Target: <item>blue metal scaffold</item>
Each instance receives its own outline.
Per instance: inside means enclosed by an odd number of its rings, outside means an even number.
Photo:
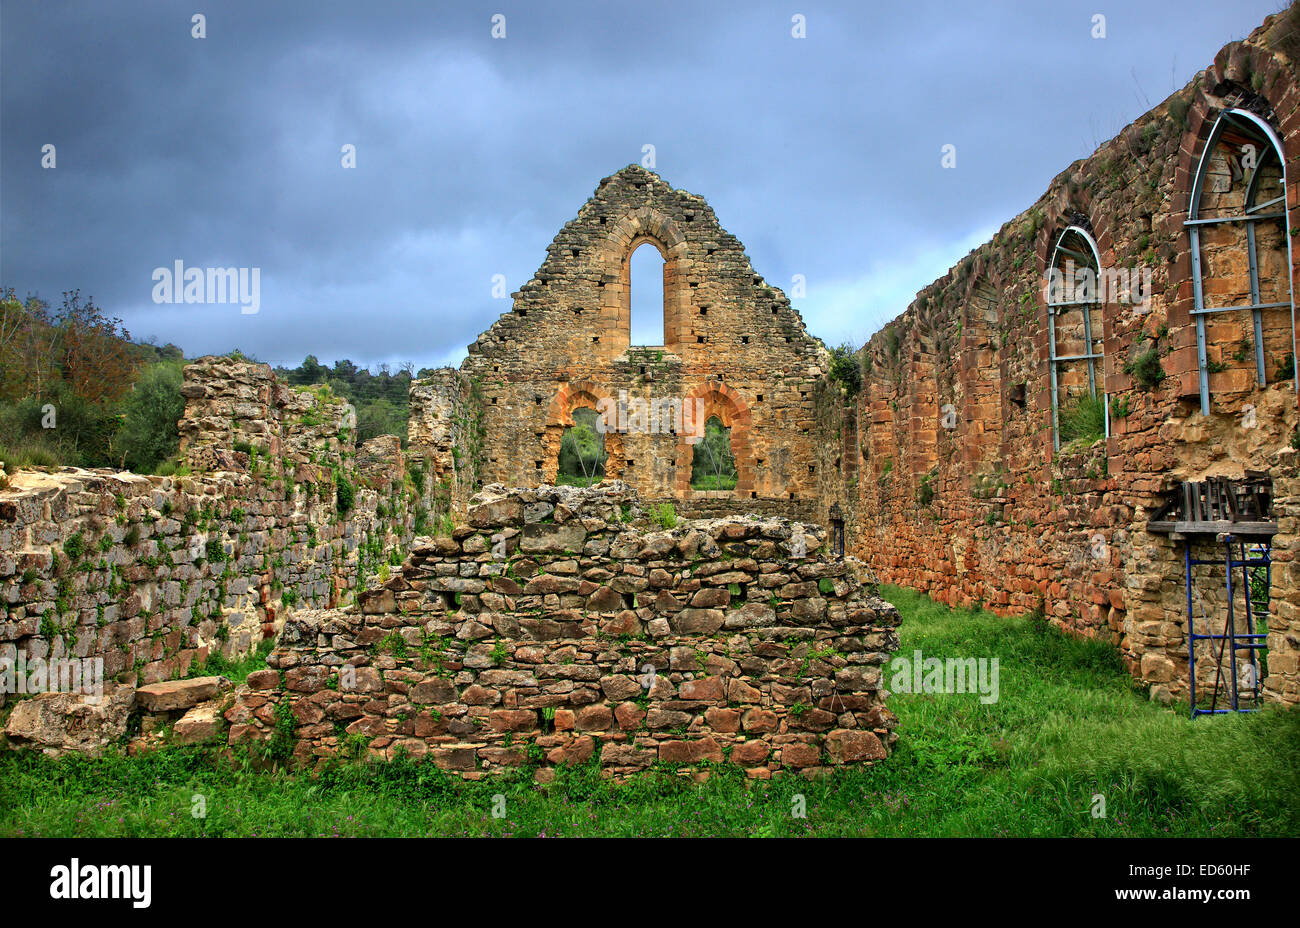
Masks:
[[[1272,486],[1266,475],[1249,472],[1243,480],[1211,477],[1202,482],[1185,482],[1172,492],[1168,502],[1149,520],[1147,530],[1168,535],[1172,541],[1183,541],[1184,548],[1190,700],[1191,717],[1257,711],[1260,701],[1271,585],[1271,540],[1279,528],[1271,518]],[[1201,600],[1195,589],[1194,568],[1200,566],[1223,566],[1226,586],[1226,614],[1220,631],[1202,607],[1204,629],[1198,631],[1193,599]],[[1215,667],[1208,708],[1203,708],[1204,694],[1198,696],[1197,643],[1204,642]],[[1205,559],[1192,557],[1195,542],[1222,544],[1223,558]],[[1244,630],[1237,622],[1237,591],[1239,587],[1244,605]],[[1234,586],[1234,574],[1240,569],[1240,585]],[[1227,706],[1220,709],[1221,694]]]
[[[1266,628],[1269,607],[1268,594],[1271,584],[1271,547],[1269,538],[1244,538],[1221,532],[1215,539],[1224,545],[1225,559],[1198,559],[1191,556],[1192,541],[1189,537],[1184,540],[1191,716],[1258,711],[1261,681],[1259,652],[1266,648],[1267,633],[1256,628]],[[1209,627],[1205,633],[1196,632],[1193,603],[1193,566],[1224,565],[1227,591],[1227,610],[1223,630],[1217,634]],[[1209,709],[1199,707],[1197,696],[1196,643],[1209,640],[1211,653],[1218,642],[1214,685]],[[1245,616],[1245,632],[1237,631],[1233,574],[1237,569],[1241,569],[1242,587]],[[1225,651],[1227,656],[1230,684],[1227,689],[1231,708],[1219,708],[1218,703],[1223,681]],[[1239,668],[1238,651],[1249,652],[1245,668]],[[1242,706],[1243,681],[1250,694],[1249,706]],[[1252,573],[1262,569],[1262,582]]]

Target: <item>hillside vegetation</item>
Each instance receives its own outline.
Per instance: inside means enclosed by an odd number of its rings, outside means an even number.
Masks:
[[[85,466],[122,468],[141,473],[171,474],[184,469],[176,457],[179,443],[177,424],[186,406],[180,392],[185,356],[176,345],[159,346],[134,340],[123,323],[74,290],[66,292],[57,310],[36,296],[19,299],[13,289],[0,293],[0,459],[9,473],[23,467]],[[385,363],[375,373],[344,358],[327,367],[310,354],[298,368],[277,367],[276,374],[292,385],[327,384],[356,408],[358,442],[388,433],[406,439],[409,387],[415,375],[409,362],[394,374]],[[235,350],[229,356],[245,360],[257,360]]]

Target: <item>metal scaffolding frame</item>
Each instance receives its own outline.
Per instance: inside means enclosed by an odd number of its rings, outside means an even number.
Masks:
[[[1206,141],[1193,182],[1188,215],[1185,225],[1189,232],[1192,267],[1194,306],[1191,312],[1196,322],[1196,340],[1201,413],[1206,416],[1210,413],[1209,375],[1206,342],[1206,317],[1214,313],[1251,310],[1253,319],[1257,384],[1263,387],[1267,382],[1263,349],[1262,309],[1289,307],[1291,312],[1292,358],[1296,358],[1295,309],[1293,280],[1291,235],[1286,227],[1286,164],[1281,143],[1271,126],[1260,116],[1244,109],[1230,108],[1221,113]],[[1210,224],[1245,222],[1247,235],[1251,304],[1242,306],[1206,307],[1204,301],[1200,239],[1200,229]],[[1225,130],[1231,127],[1255,137],[1264,145],[1249,183],[1241,215],[1204,218],[1198,216],[1204,181],[1212,154]],[[1283,219],[1287,253],[1288,277],[1288,302],[1261,303],[1255,235],[1255,223]],[[1255,204],[1261,170],[1270,155],[1279,162],[1283,195],[1261,204]],[[1281,212],[1258,212],[1281,203]],[[1296,390],[1300,393],[1300,377],[1294,377]]]
[[[1247,470],[1243,478],[1209,477],[1199,482],[1184,482],[1168,491],[1165,503],[1154,512],[1147,523],[1147,530],[1184,544],[1188,667],[1191,717],[1257,710],[1260,701],[1262,680],[1262,654],[1266,647],[1271,585],[1271,541],[1280,529],[1272,514],[1273,491],[1271,478],[1264,472]],[[1195,588],[1193,572],[1197,566],[1223,566],[1227,597],[1226,615],[1219,631]],[[1197,643],[1206,641],[1216,668],[1209,709],[1198,706]],[[1197,540],[1223,545],[1223,558],[1194,558],[1191,551]],[[1245,631],[1238,631],[1234,574],[1239,569],[1244,606]],[[1193,597],[1201,602],[1204,627],[1198,630]],[[1219,708],[1220,694],[1226,692],[1228,708]],[[1249,691],[1249,707],[1243,706],[1243,691]],[[1243,660],[1249,669],[1243,682]],[[1225,657],[1228,669],[1226,686],[1224,681]]]
[[[1224,559],[1198,559],[1191,556],[1193,539],[1187,536],[1184,540],[1191,717],[1258,711],[1262,676],[1259,652],[1266,649],[1267,631],[1257,631],[1257,624],[1266,623],[1268,615],[1268,591],[1271,587],[1271,539],[1267,537],[1235,535],[1231,533],[1218,533],[1215,540],[1224,546]],[[1227,594],[1227,612],[1222,631],[1216,634],[1211,626],[1202,634],[1196,631],[1193,603],[1193,566],[1224,565]],[[1198,641],[1210,641],[1211,652],[1218,641],[1214,686],[1209,709],[1199,708],[1197,699],[1196,645]],[[1233,574],[1239,567],[1242,576],[1246,631],[1240,634],[1236,628]],[[1248,652],[1248,666],[1252,667],[1245,689],[1251,693],[1250,706],[1242,706],[1243,689],[1238,657],[1239,650]],[[1220,692],[1224,690],[1224,660],[1226,652],[1231,684],[1226,688],[1230,708],[1218,708]],[[1258,585],[1252,582],[1252,568],[1264,568],[1264,599],[1258,599]],[[1239,555],[1234,558],[1234,545]]]

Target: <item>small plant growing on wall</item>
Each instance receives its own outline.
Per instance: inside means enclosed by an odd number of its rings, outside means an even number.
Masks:
[[[1180,96],[1177,96],[1170,100],[1168,108],[1169,115],[1175,124],[1185,131],[1188,127],[1187,118],[1190,106],[1187,100]]]
[[[1059,409],[1058,415],[1060,439],[1063,447],[1068,444],[1077,448],[1088,447],[1105,435],[1105,405],[1102,399],[1087,393],[1082,393],[1073,397]]]
[[[208,560],[217,563],[224,562],[227,558],[222,541],[218,536],[207,540],[205,547],[206,556]]]
[[[840,384],[849,398],[855,397],[860,391],[862,383],[862,370],[856,352],[851,345],[845,343],[831,350],[831,363],[828,375],[829,379]]]
[[[936,493],[932,482],[936,474],[932,472],[924,475],[921,479],[917,492],[917,499],[920,506],[925,507],[929,506],[935,497]]]
[[[337,510],[341,515],[351,511],[355,502],[355,489],[341,472],[337,472],[335,480],[336,486],[336,500]]]
[[[664,529],[670,529],[675,527],[677,523],[677,515],[675,510],[675,506],[671,503],[661,503],[654,509],[652,517],[653,521]]]
[[[1127,363],[1123,371],[1133,377],[1139,384],[1149,389],[1156,387],[1165,379],[1167,375],[1160,361],[1160,354],[1157,346],[1152,346]]]
[[[79,532],[68,538],[63,547],[64,552],[70,560],[74,563],[80,560],[85,551],[85,543],[83,539],[82,534]]]

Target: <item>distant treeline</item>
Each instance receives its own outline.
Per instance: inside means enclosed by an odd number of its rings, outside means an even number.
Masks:
[[[19,299],[13,289],[0,290],[0,459],[9,473],[19,467],[64,465],[125,468],[136,472],[166,474],[185,471],[177,456],[179,442],[177,424],[186,406],[180,392],[185,357],[178,346],[135,342],[119,318],[110,317],[77,290],[66,291],[57,310],[36,296]],[[279,377],[294,385],[326,384],[356,407],[358,442],[389,433],[406,441],[410,383],[414,376],[428,376],[432,369],[415,370],[409,361],[394,373],[387,364],[378,365],[377,374],[346,359],[325,367],[311,354],[296,368],[276,368]],[[230,356],[257,360],[236,350]]]
[[[344,397],[357,409],[357,443],[385,434],[398,435],[405,447],[409,409],[409,389],[413,378],[422,378],[432,373],[432,369],[422,369],[415,373],[413,363],[405,362],[395,373],[388,364],[379,364],[376,374],[345,359],[334,362],[333,367],[320,364],[316,356],[308,355],[300,366],[291,369],[282,367],[276,369],[277,375],[294,385],[328,384],[335,394]]]

